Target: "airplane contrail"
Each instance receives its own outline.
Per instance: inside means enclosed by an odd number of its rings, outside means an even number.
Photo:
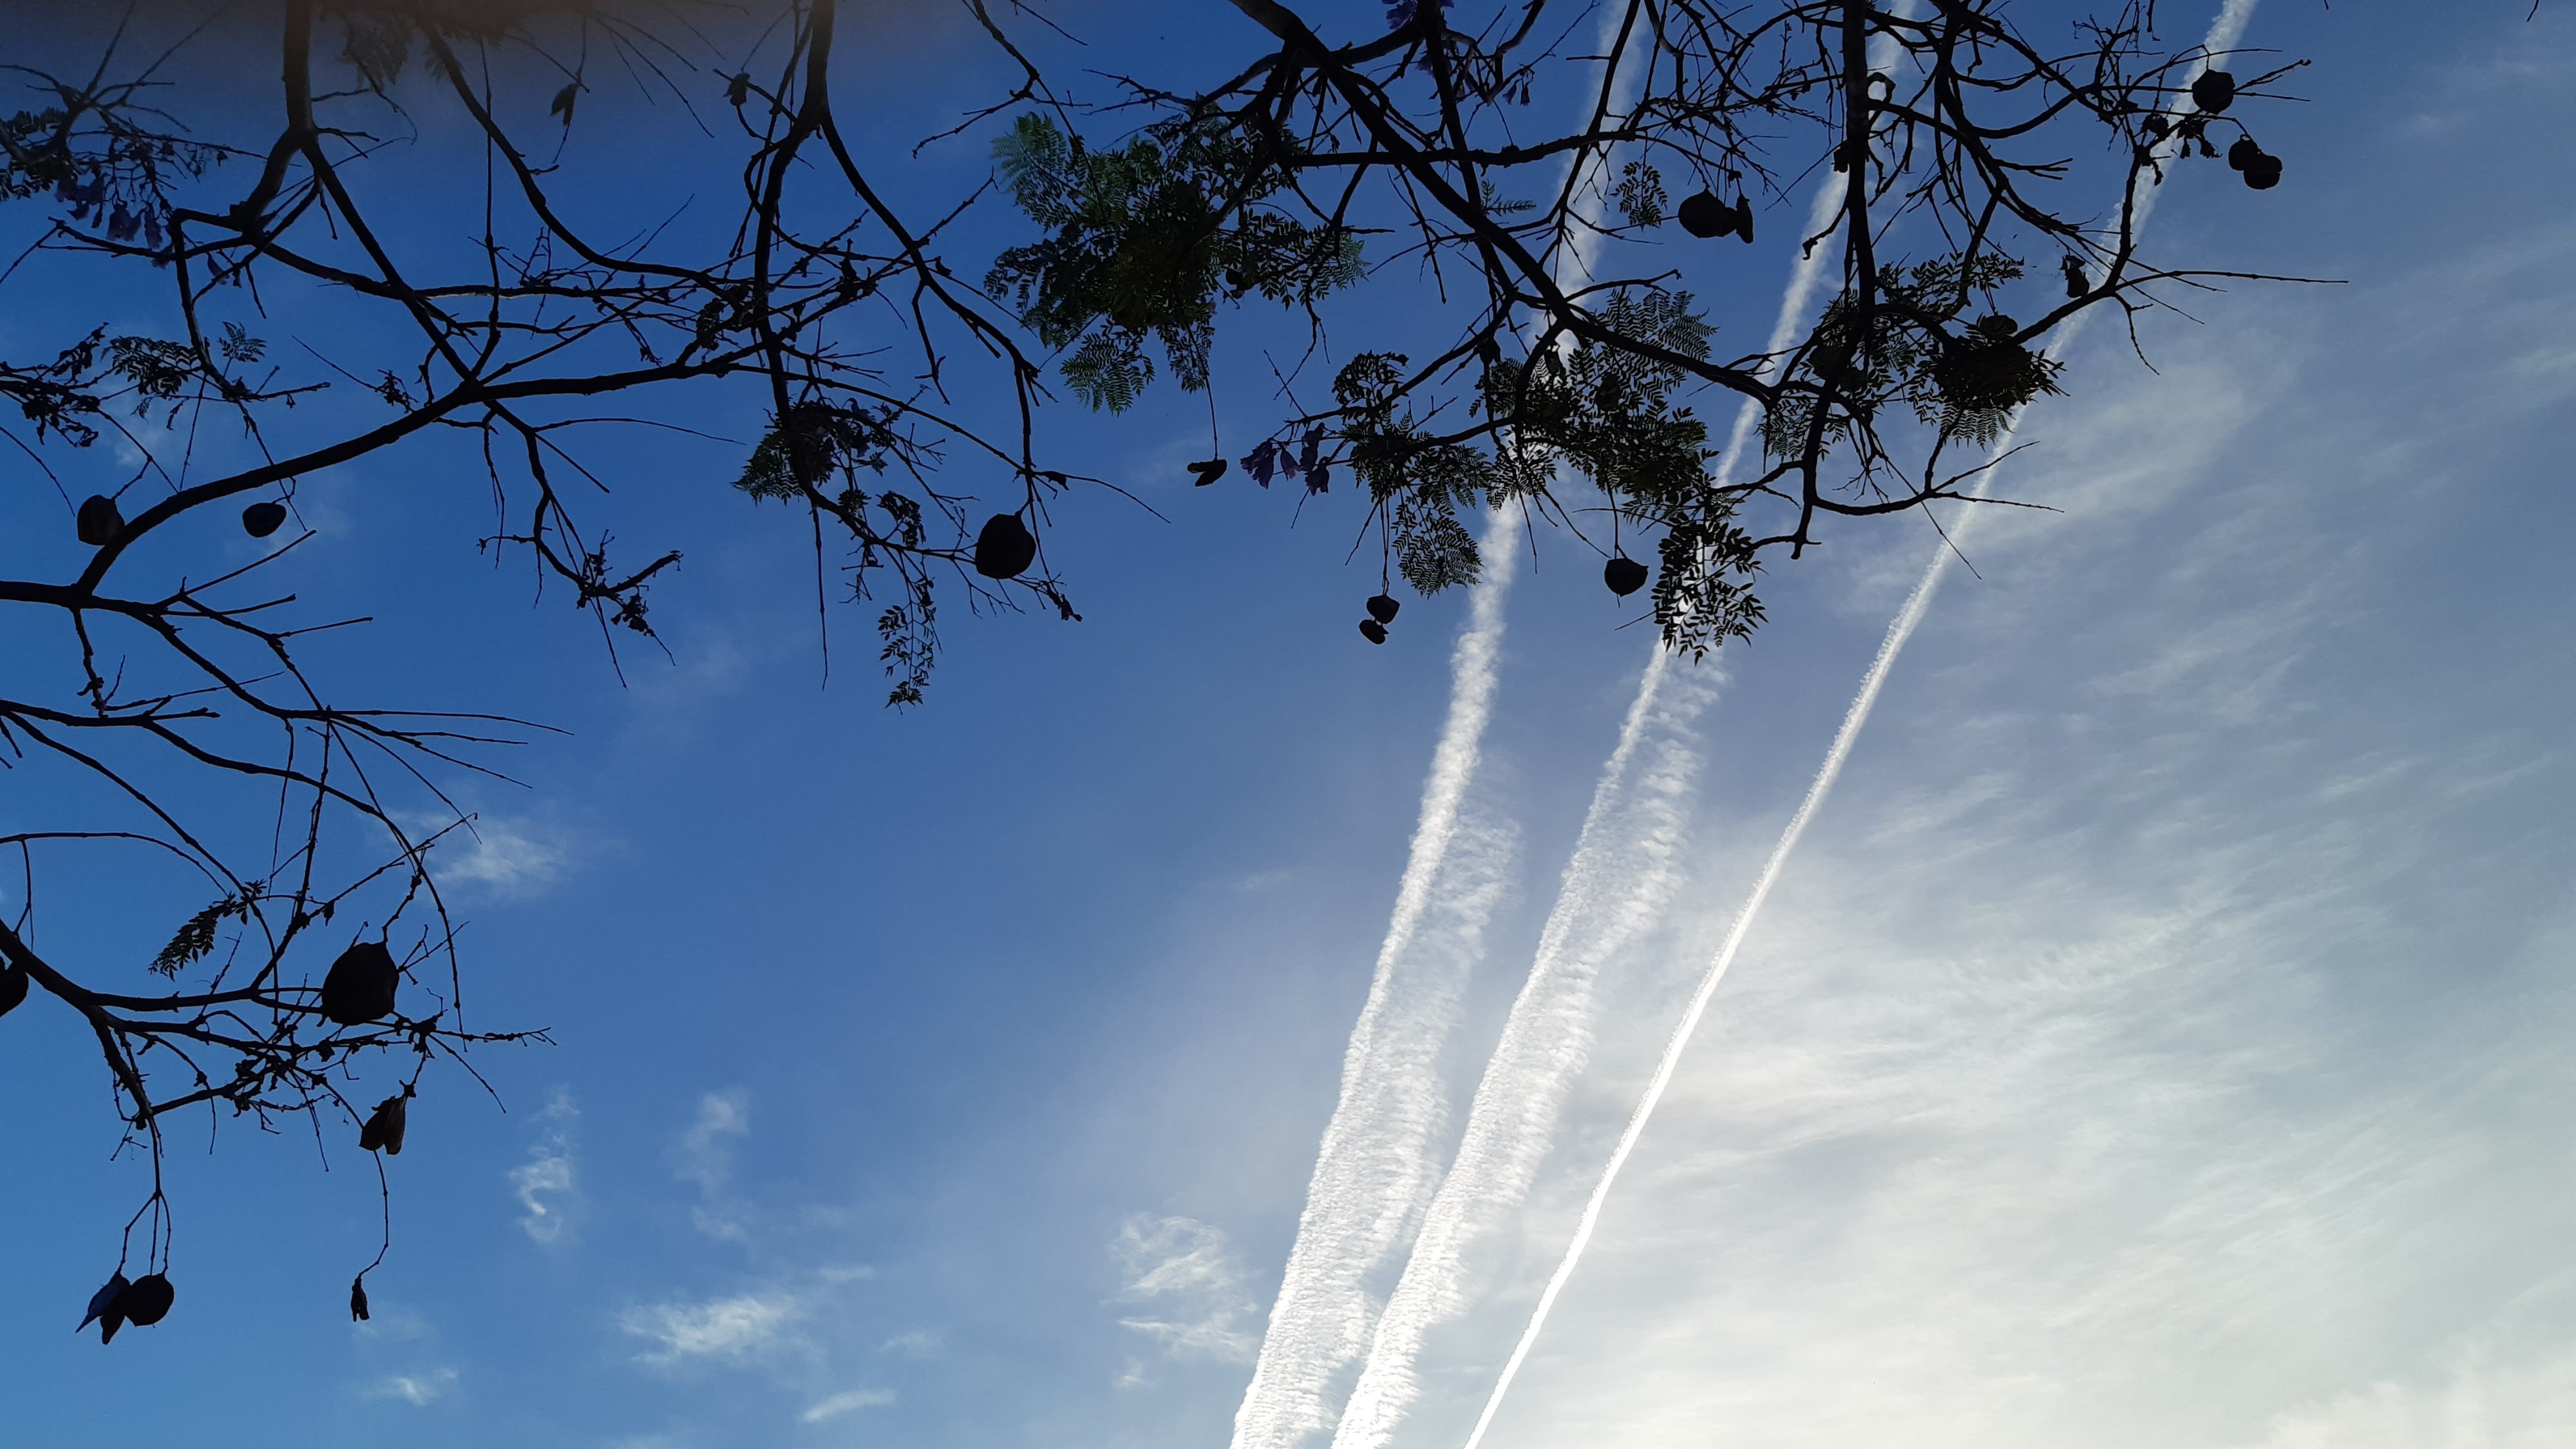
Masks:
[[[1947,543],[1933,557],[1889,629],[1807,793],[1788,824],[1677,1023],[1654,1072],[1585,1205],[1564,1255],[1552,1274],[1463,1447],[1478,1449],[1528,1354],[1594,1234],[1605,1201],[1669,1085],[1683,1053],[1788,858],[1831,789],[1877,699],[1889,671],[1926,612],[1951,557]],[[2201,46],[2212,55],[2237,44],[2259,0],[2227,0]],[[2066,322],[2049,349],[2052,356],[2064,353],[2080,329],[2081,315]],[[2141,231],[2158,193],[2151,189],[2134,211],[2133,227]],[[2018,409],[1993,449],[1999,455],[2008,450],[2022,416]],[[1991,468],[1980,476],[1970,496],[1984,498],[1995,475]],[[1952,528],[1953,540],[1967,532],[1973,509]]]
[[[1462,1312],[1467,1247],[1494,1214],[1525,1197],[1550,1143],[1564,1099],[1589,1057],[1594,982],[1601,968],[1655,922],[1678,886],[1678,860],[1701,761],[1692,726],[1716,693],[1717,680],[1693,674],[1665,699],[1670,651],[1653,643],[1634,700],[1598,784],[1528,977],[1477,1088],[1456,1159],[1432,1200],[1402,1276],[1381,1315],[1362,1373],[1335,1434],[1333,1449],[1382,1449],[1418,1393],[1413,1369],[1428,1328]],[[1809,309],[1825,258],[1822,249],[1801,253],[1792,270],[1766,352],[1784,353]],[[1728,482],[1760,412],[1750,399],[1738,411],[1715,481]],[[1839,205],[1838,193],[1823,187],[1812,205],[1806,232],[1821,231]],[[1641,750],[1650,761],[1632,790],[1627,775]]]
[[[1414,1229],[1441,1173],[1432,1142],[1447,1113],[1437,1060],[1507,873],[1508,832],[1463,810],[1496,691],[1505,599],[1518,562],[1511,521],[1498,510],[1488,520],[1482,547],[1487,567],[1471,593],[1469,622],[1453,649],[1451,704],[1428,776],[1406,866],[1368,994],[1346,1049],[1340,1094],[1322,1140],[1303,1211],[1253,1373],[1234,1423],[1233,1449],[1287,1449],[1332,1423],[1327,1394],[1333,1378],[1365,1350],[1377,1308],[1365,1280]]]
[[[1438,1054],[1454,1021],[1466,977],[1481,953],[1482,931],[1502,888],[1510,842],[1500,828],[1462,819],[1462,805],[1490,713],[1503,628],[1502,605],[1516,566],[1515,514],[1499,508],[1489,513],[1480,549],[1487,568],[1472,597],[1470,623],[1454,652],[1451,710],[1431,769],[1403,883],[1366,1003],[1346,1051],[1341,1094],[1326,1130],[1279,1293],[1233,1430],[1232,1449],[1290,1449],[1334,1421],[1329,1396],[1334,1379],[1368,1349],[1378,1310],[1366,1280],[1417,1229],[1442,1175],[1431,1141],[1445,1120],[1448,1096],[1438,1074]],[[1582,227],[1561,261],[1587,271],[1599,238]],[[1634,80],[1613,70],[1613,108],[1634,95]],[[1619,44],[1614,9],[1602,20],[1604,52]],[[1422,921],[1437,912],[1440,929],[1423,931]]]

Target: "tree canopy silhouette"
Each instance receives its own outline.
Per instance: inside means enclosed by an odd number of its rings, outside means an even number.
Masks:
[[[939,653],[941,603],[1077,618],[1070,563],[1046,549],[1054,514],[1115,490],[1046,442],[1045,408],[1130,409],[1158,385],[1207,389],[1230,318],[1280,313],[1312,343],[1277,386],[1274,427],[1191,467],[1194,479],[1345,506],[1385,562],[1361,632],[1384,643],[1398,610],[1391,577],[1431,594],[1479,576],[1475,520],[1498,508],[1604,561],[1613,594],[1645,590],[1665,643],[1697,657],[1759,626],[1758,573],[1854,521],[1971,497],[2010,421],[2065,383],[2048,338],[2088,309],[2137,314],[2241,272],[2163,264],[2138,249],[2137,208],[2178,170],[2220,160],[2256,192],[2285,175],[2250,127],[2288,66],[2166,41],[2149,0],[2074,9],[1992,0],[1391,0],[1356,28],[1267,0],[1206,12],[1186,54],[1126,55],[1110,20],[1077,65],[1044,6],[955,0],[1012,77],[936,141],[989,147],[989,170],[853,145],[834,75],[885,10],[829,0],[705,7],[533,0],[272,0],[266,6],[139,9],[77,59],[8,65],[26,103],[0,120],[0,215],[22,242],[0,290],[99,298],[92,321],[0,362],[17,515],[61,522],[0,549],[0,606],[26,660],[0,699],[0,753],[31,791],[6,834],[24,896],[0,930],[0,1015],[48,999],[2,1029],[92,1036],[123,1133],[154,1169],[91,1320],[150,1325],[172,1308],[170,1207],[158,1170],[173,1113],[312,1120],[328,1142],[395,1154],[427,1068],[539,1032],[469,1026],[456,939],[431,861],[467,821],[446,791],[523,727],[482,713],[414,713],[346,701],[298,655],[317,627],[281,586],[314,534],[296,505],[303,479],[442,437],[473,442],[494,513],[479,547],[519,559],[590,615],[609,649],[653,638],[652,595],[681,554],[612,545],[613,498],[583,459],[589,429],[659,429],[693,396],[756,393],[766,425],[703,485],[800,510],[875,630],[893,704],[922,701]],[[625,234],[585,215],[584,162],[564,150],[611,79],[689,117],[698,150],[665,168],[731,180],[723,221]],[[1830,297],[1783,344],[1744,349],[1769,316],[1720,317],[1680,282],[1696,248],[1747,244],[1758,230],[1825,254]],[[167,924],[167,945],[135,961],[37,908],[47,881],[133,880],[120,910]],[[1702,410],[1749,400],[1760,421],[1727,471]],[[1390,336],[1371,289],[1435,287],[1441,304]],[[1006,221],[1019,241],[977,256],[955,250],[963,216]],[[265,98],[244,100],[238,46],[277,62]],[[207,568],[233,528],[262,543],[246,566]],[[246,438],[249,459],[210,460],[217,427]],[[279,302],[332,323],[280,335]],[[469,234],[421,226],[424,195]]]

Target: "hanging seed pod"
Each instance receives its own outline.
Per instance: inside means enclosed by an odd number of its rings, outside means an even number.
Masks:
[[[1204,487],[1213,483],[1223,476],[1228,468],[1227,459],[1219,458],[1189,463],[1186,468],[1194,477],[1196,486]]]
[[[344,951],[327,973],[322,989],[322,1010],[328,1019],[341,1026],[355,1026],[379,1020],[393,1014],[400,973],[388,949],[380,942],[361,941]]]
[[[1605,584],[1615,596],[1624,598],[1634,593],[1647,583],[1650,571],[1646,565],[1622,554],[1613,557],[1605,563],[1603,575]]]
[[[81,543],[92,546],[104,546],[114,541],[123,532],[124,522],[115,500],[103,495],[92,495],[79,506],[76,517],[76,533]]]
[[[128,1321],[137,1326],[153,1326],[164,1318],[175,1300],[175,1290],[165,1274],[155,1272],[133,1282],[119,1294],[117,1306]]]
[[[2082,262],[2072,254],[2061,258],[2061,268],[2064,275],[2066,296],[2071,300],[2081,299],[2090,291],[2090,283]]]
[[[349,1304],[352,1321],[367,1321],[370,1317],[369,1301],[363,1283],[363,1274],[353,1280],[350,1291]]]
[[[1741,241],[1749,245],[1755,240],[1753,211],[1747,198],[1739,195],[1733,209],[1735,231]]]
[[[1696,237],[1710,239],[1722,237],[1734,231],[1739,223],[1739,214],[1711,192],[1703,190],[1681,201],[1675,211],[1675,217],[1685,231]]]
[[[2230,168],[2242,172],[2251,162],[2265,154],[2249,134],[2238,138],[2226,152],[2226,160]]]
[[[2191,85],[2191,94],[2196,105],[2202,112],[2213,115],[2225,112],[2236,97],[2236,83],[2231,73],[2214,69],[2203,72]]]
[[[360,1151],[381,1151],[390,1156],[400,1154],[407,1125],[406,1097],[400,1093],[386,1099],[377,1106],[363,1125],[359,1140]]]
[[[0,970],[0,1016],[4,1016],[23,1003],[29,993],[30,977],[23,968],[13,965]]]
[[[1382,625],[1392,623],[1400,611],[1400,602],[1388,594],[1381,593],[1366,600],[1366,610],[1374,621]]]
[[[283,504],[273,501],[253,503],[243,510],[241,520],[245,531],[254,538],[265,538],[276,532],[287,519],[287,511]]]
[[[1382,645],[1387,642],[1388,635],[1384,626],[1374,618],[1361,620],[1358,626],[1359,632],[1373,644]]]
[[[2243,173],[2246,183],[2250,189],[2267,190],[2277,185],[2283,175],[2283,164],[2280,158],[2267,153],[2259,155],[2247,163]]]
[[[975,544],[973,560],[975,570],[986,577],[999,580],[1015,577],[1027,569],[1034,560],[1037,552],[1037,541],[1016,514],[995,514],[982,528]]]
[[[101,1325],[101,1343],[109,1343],[124,1321],[121,1305],[122,1296],[130,1285],[120,1269],[91,1297],[84,1317],[76,1328],[76,1333],[86,1328],[94,1321]]]
[[[2170,127],[2165,115],[2158,113],[2149,115],[2141,125],[2142,132],[2153,141],[2162,141],[2169,133]]]

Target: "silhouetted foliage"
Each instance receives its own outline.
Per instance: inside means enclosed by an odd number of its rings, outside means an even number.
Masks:
[[[846,596],[871,608],[892,704],[920,702],[936,664],[940,599],[1079,618],[1043,542],[1083,477],[1039,456],[1049,377],[1090,408],[1132,409],[1159,378],[1206,389],[1229,314],[1256,305],[1303,320],[1315,346],[1277,377],[1278,423],[1245,453],[1190,464],[1194,483],[1296,481],[1299,506],[1344,489],[1385,561],[1359,632],[1382,645],[1399,608],[1386,579],[1432,594],[1481,576],[1475,521],[1500,508],[1599,548],[1612,595],[1648,594],[1664,641],[1696,656],[1758,628],[1765,561],[1801,555],[1831,522],[1966,501],[1984,462],[1945,471],[1948,449],[1990,446],[2063,377],[2045,343],[2071,317],[2242,274],[2155,266],[2137,251],[2138,202],[2181,161],[2220,155],[2257,191],[2283,177],[2244,119],[2285,71],[2166,45],[2142,0],[2069,10],[1997,0],[1388,4],[1385,30],[1330,39],[1277,0],[1234,0],[1200,40],[1217,63],[1185,89],[1127,75],[1109,45],[1055,67],[1115,88],[1085,104],[1049,79],[1060,35],[1035,9],[958,3],[1019,79],[959,128],[988,131],[996,186],[910,216],[870,169],[911,162],[850,144],[831,84],[847,17],[833,0],[639,8],[555,0],[279,0],[244,11],[280,62],[274,108],[250,113],[219,98],[237,70],[185,11],[131,15],[99,56],[49,72],[19,62],[29,104],[0,122],[0,197],[33,246],[0,287],[36,287],[53,261],[112,267],[115,317],[0,362],[17,487],[58,497],[79,558],[51,574],[12,545],[0,597],[20,638],[58,625],[63,673],[0,696],[0,755],[95,786],[50,827],[11,818],[27,899],[0,931],[0,1012],[11,1030],[51,1030],[63,1017],[10,1015],[38,991],[95,1037],[124,1131],[154,1172],[86,1325],[153,1324],[171,1309],[163,1122],[180,1110],[336,1124],[324,1141],[394,1155],[428,1065],[540,1032],[470,1029],[436,851],[471,828],[444,790],[526,726],[501,718],[342,706],[297,657],[310,622],[258,587],[306,538],[298,484],[323,470],[460,434],[478,446],[496,515],[479,547],[517,559],[590,616],[607,648],[655,636],[649,598],[681,556],[615,549],[575,440],[580,427],[668,428],[675,398],[753,391],[766,423],[706,484],[807,513],[816,552],[841,547]],[[740,179],[724,225],[605,239],[578,215],[562,141],[601,114],[590,81],[609,66],[703,122],[704,151],[666,164]],[[1830,300],[1775,347],[1768,312],[1717,318],[1671,268],[1709,241],[1808,225],[1777,210],[1811,176],[1828,198],[1798,247],[1828,254]],[[134,991],[78,937],[37,933],[37,880],[65,855],[87,879],[129,876],[157,941]],[[437,173],[419,118],[434,109],[471,139],[471,246],[391,225],[385,185]],[[1000,205],[1025,241],[952,268],[943,250],[957,207]],[[272,346],[266,300],[292,289],[363,325]],[[1420,277],[1447,307],[1412,325],[1345,297]],[[217,424],[250,438],[259,461],[224,470],[198,457]],[[195,565],[235,524],[266,551],[229,572]],[[1712,392],[1751,408],[1741,445],[1700,416]],[[397,1088],[362,1117],[350,1094],[390,1062]],[[356,393],[372,412],[298,406],[326,388]],[[145,858],[175,866],[187,886],[146,885]]]

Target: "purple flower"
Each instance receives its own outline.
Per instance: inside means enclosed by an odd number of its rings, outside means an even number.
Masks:
[[[1275,440],[1266,440],[1251,453],[1240,460],[1246,472],[1253,477],[1260,486],[1266,489],[1269,485],[1276,465],[1281,459],[1281,451]]]

